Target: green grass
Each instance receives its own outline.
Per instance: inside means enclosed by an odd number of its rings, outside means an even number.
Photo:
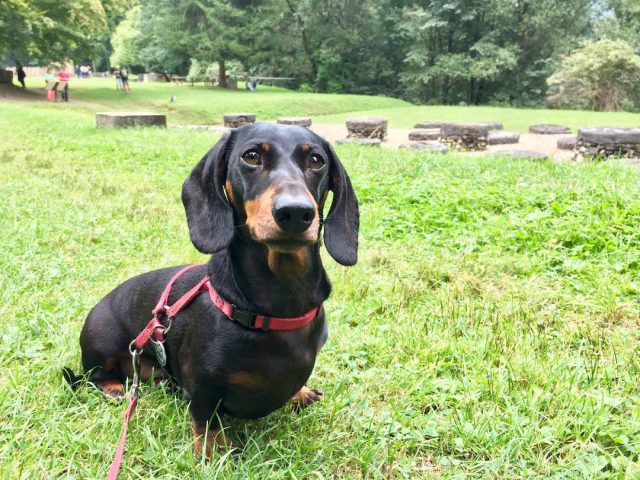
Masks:
[[[190,425],[185,401],[157,387],[143,386],[141,404],[133,419],[121,478],[640,478],[640,329],[640,200],[638,193],[640,170],[613,163],[555,164],[338,147],[337,151],[349,171],[361,203],[361,260],[355,268],[343,268],[325,259],[335,290],[327,306],[331,333],[309,384],[326,392],[322,402],[297,415],[283,409],[259,421],[226,421],[231,437],[245,449],[238,457],[216,456],[208,466],[192,458]],[[79,370],[78,334],[88,310],[115,285],[132,275],[160,267],[205,260],[190,243],[180,200],[181,181],[216,139],[209,133],[169,129],[98,130],[83,107],[10,102],[0,107],[0,337],[0,473],[2,478],[104,478],[120,433],[123,405],[106,402],[94,389],[69,390],[59,374],[65,364]]]
[[[70,104],[62,107],[58,104],[49,104],[48,108],[64,108],[88,112],[118,110],[150,110],[167,114],[169,123],[188,123],[221,124],[224,113],[243,112],[251,112],[256,114],[259,120],[274,120],[279,116],[314,116],[380,108],[389,108],[411,105],[404,101],[390,98],[359,95],[316,94],[296,92],[280,88],[260,86],[254,93],[241,89],[234,91],[185,84],[179,87],[172,83],[157,82],[140,84],[131,81],[131,94],[127,95],[115,89],[115,81],[111,79],[94,78],[96,79],[72,79],[70,83]],[[45,84],[41,78],[29,78],[28,87],[36,89]],[[171,104],[170,100],[175,94],[176,102]],[[43,90],[41,98],[45,96]]]
[[[87,112],[118,110],[150,110],[168,114],[168,123],[188,123],[221,124],[224,113],[247,111],[255,113],[259,120],[271,121],[281,116],[311,116],[314,122],[343,124],[349,118],[368,116],[382,116],[388,119],[390,128],[412,128],[417,122],[430,121],[485,122],[490,121],[502,122],[506,130],[527,133],[529,125],[549,123],[566,125],[577,131],[580,127],[593,126],[640,126],[640,114],[620,112],[594,112],[540,109],[536,110],[493,107],[443,106],[414,106],[407,102],[396,99],[358,95],[316,94],[296,92],[274,87],[260,86],[254,93],[245,90],[229,91],[186,84],[180,87],[162,82],[139,84],[132,82],[132,94],[128,96],[115,89],[115,80],[96,78],[89,80],[72,80],[70,85],[72,102],[64,106],[49,104],[42,107],[55,110],[64,109]],[[35,90],[44,82],[39,78],[28,78],[28,87]],[[172,95],[176,95],[177,103],[169,103]]]

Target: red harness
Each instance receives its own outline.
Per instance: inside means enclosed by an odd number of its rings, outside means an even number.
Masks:
[[[213,287],[208,277],[204,278],[180,298],[172,306],[168,305],[169,296],[176,281],[186,272],[202,265],[196,264],[182,268],[174,275],[164,289],[158,302],[152,311],[153,317],[146,326],[131,343],[129,348],[132,356],[134,375],[130,391],[130,402],[124,414],[125,421],[119,444],[108,474],[108,480],[116,480],[123,457],[129,420],[136,407],[138,398],[140,355],[145,347],[151,342],[159,362],[163,368],[166,363],[166,356],[163,344],[172,325],[174,317],[191,303],[200,294],[207,290],[213,304],[232,321],[251,329],[267,331],[287,331],[303,328],[313,321],[321,310],[322,306],[315,307],[304,314],[296,317],[270,317],[242,310],[222,298]],[[166,327],[160,320],[161,315],[165,315],[168,323]]]

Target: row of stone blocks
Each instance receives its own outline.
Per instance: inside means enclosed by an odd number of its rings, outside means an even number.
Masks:
[[[96,122],[98,127],[107,128],[112,128],[116,127],[123,128],[141,126],[153,126],[166,127],[166,115],[148,112],[96,112]],[[255,123],[257,115],[249,113],[236,113],[234,114],[228,114],[223,117],[225,127],[230,128],[237,128],[246,125]],[[294,117],[290,118],[278,118],[276,123],[288,125],[297,125],[305,127],[310,127],[312,123],[311,118],[305,117]]]
[[[236,113],[232,114],[228,114],[224,115],[223,119],[225,127],[230,128],[237,128],[246,125],[252,124],[256,122],[256,115],[251,113]],[[312,124],[312,120],[308,117],[285,117],[276,119],[278,124],[303,126],[309,128]]]

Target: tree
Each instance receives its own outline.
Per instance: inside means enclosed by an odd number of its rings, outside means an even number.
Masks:
[[[136,6],[127,13],[125,18],[116,27],[111,39],[111,43],[113,51],[110,57],[110,61],[111,65],[141,65],[145,63],[144,58],[140,56],[141,50],[141,43],[143,40],[143,36],[140,30],[141,14],[141,6]]]
[[[596,21],[594,28],[596,38],[601,39],[622,40],[626,41],[634,47],[636,53],[640,53],[640,18],[640,1],[636,0],[602,0],[598,6],[598,21]]]
[[[12,57],[17,59],[44,62],[59,61],[80,56],[91,56],[102,47],[94,41],[96,37],[108,31],[108,22],[104,5],[111,2],[98,0],[79,0],[71,2],[51,0],[1,0],[0,5],[0,58]]]
[[[519,102],[528,103],[527,99],[539,99],[543,96],[555,56],[561,53],[588,29],[590,0],[422,0],[405,9],[401,28],[410,44],[405,58],[406,64],[402,76],[404,86],[420,101],[484,103],[490,100],[512,103]]]
[[[233,60],[243,60],[251,53],[247,46],[251,39],[252,26],[251,17],[252,6],[261,2],[244,0],[227,1],[219,0],[143,0],[140,5],[140,11],[130,12],[111,37],[115,48],[112,60],[120,63],[139,62],[151,69],[178,71],[186,74],[191,59],[204,63],[218,62],[219,85],[226,88],[226,62]]]
[[[621,110],[626,105],[633,105],[640,106],[640,89],[637,82],[640,77],[640,56],[636,55],[632,47],[627,42],[619,40],[603,40],[596,42],[588,42],[569,56],[565,58],[559,71],[549,78],[548,83],[553,89],[548,103],[554,106],[586,107],[599,111]]]

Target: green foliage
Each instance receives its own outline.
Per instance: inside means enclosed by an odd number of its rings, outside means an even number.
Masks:
[[[21,60],[45,63],[80,57],[90,57],[98,54],[102,50],[102,46],[95,40],[108,31],[109,25],[106,8],[121,2],[103,0],[83,0],[70,2],[50,0],[5,0],[0,3],[0,59],[8,55]]]
[[[118,24],[111,38],[111,42],[113,49],[110,59],[111,65],[126,65],[130,66],[135,65],[143,65],[148,62],[140,55],[144,41],[144,37],[140,29],[141,11],[141,6],[136,6],[127,12],[126,16],[123,21]]]
[[[552,95],[548,100],[549,104],[555,106],[568,106],[576,108],[588,108],[599,111],[621,110],[626,105],[640,107],[640,56],[636,55],[631,45],[621,40],[603,40],[596,42],[588,42],[581,48],[575,51],[563,61],[561,68],[549,78],[548,83],[553,88]]]
[[[640,295],[638,170],[613,163],[556,164],[476,157],[431,156],[413,152],[338,146],[337,153],[348,169],[361,204],[361,252],[359,265],[348,269],[324,259],[335,288],[326,308],[330,326],[330,338],[320,354],[310,384],[324,389],[323,401],[297,415],[285,408],[259,421],[223,420],[227,433],[242,450],[237,455],[215,454],[210,464],[193,457],[187,402],[164,386],[143,385],[141,401],[131,423],[122,478],[518,478],[635,479],[640,473],[640,363],[638,359]],[[191,245],[180,199],[180,186],[192,167],[216,140],[210,133],[171,129],[96,130],[93,115],[74,105],[5,102],[0,110],[0,227],[4,235],[0,247],[0,409],[0,454],[3,478],[104,478],[121,430],[124,405],[107,401],[89,385],[72,393],[60,376],[62,366],[80,367],[78,334],[88,310],[120,281],[149,269],[206,260]],[[342,97],[333,97],[333,110],[344,107]],[[215,102],[241,94],[220,92]],[[287,93],[274,91],[266,99]]]
[[[387,95],[427,104],[485,104],[540,107],[548,93],[547,80],[558,68],[563,56],[576,49],[584,39],[626,40],[640,54],[640,7],[637,0],[310,0],[83,0],[79,2],[0,0],[0,58],[20,58],[46,61],[70,57],[82,63],[92,58],[100,70],[107,68],[109,54],[113,63],[139,65],[150,71],[187,74],[192,60],[208,65],[216,64],[221,85],[225,85],[229,61],[239,65],[234,71],[255,75],[292,77],[297,80],[286,85],[292,87],[304,85],[314,91]]]
[[[527,104],[540,98],[546,89],[545,80],[550,73],[550,62],[564,47],[585,30],[588,24],[590,0],[545,0],[536,2],[496,0],[481,2],[474,0],[425,0],[405,9],[400,27],[407,40],[406,67],[400,76],[409,94],[422,102],[449,103],[466,102],[472,104],[494,102]]]

